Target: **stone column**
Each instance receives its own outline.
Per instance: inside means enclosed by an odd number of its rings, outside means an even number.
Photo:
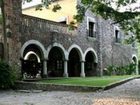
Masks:
[[[45,58],[43,61],[43,77],[46,78],[47,76],[47,60]]]
[[[138,64],[137,62],[136,67],[136,75],[139,75]]]
[[[96,20],[98,21],[97,24],[98,29],[97,32],[97,37],[98,43],[97,44],[98,48],[97,51],[98,59],[97,72],[98,77],[99,76],[103,76],[103,63],[102,65],[103,61],[102,57],[103,49],[103,36],[102,38],[103,34],[103,26],[102,28],[103,24],[102,20],[103,19],[99,18]]]
[[[85,62],[83,61],[81,61],[81,72],[80,76],[83,77],[85,77]]]
[[[68,76],[68,61],[66,59],[64,62],[64,71],[63,76],[67,78]]]

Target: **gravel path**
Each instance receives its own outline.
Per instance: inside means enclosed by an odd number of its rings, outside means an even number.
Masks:
[[[76,92],[60,91],[56,91],[34,92],[29,92],[29,94],[27,90],[27,92],[15,91],[0,91],[0,105],[140,105],[140,79],[136,79],[131,81],[117,87],[106,91],[96,92]]]

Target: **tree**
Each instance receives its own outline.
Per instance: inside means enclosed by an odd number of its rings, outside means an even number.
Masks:
[[[8,60],[7,51],[7,41],[6,28],[6,21],[4,9],[5,4],[4,6],[4,1],[2,0],[0,0],[0,5],[2,18],[2,25],[3,31],[4,45],[4,59],[7,63]]]

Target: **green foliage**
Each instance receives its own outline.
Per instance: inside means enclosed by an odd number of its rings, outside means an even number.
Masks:
[[[83,18],[84,20],[85,12],[86,10],[84,6],[77,5],[76,7],[77,9],[77,15],[74,15],[74,19],[78,20],[76,21],[78,22],[82,22]]]
[[[2,20],[2,15],[0,15],[0,24],[2,24],[3,18]]]
[[[117,66],[112,66],[112,65],[107,67],[107,69],[106,74],[109,75],[130,75],[134,73],[135,73],[136,67],[136,65],[132,63],[131,64],[124,66],[119,66],[121,67]]]
[[[93,0],[81,0],[81,1],[84,5],[88,5],[92,3]]]
[[[124,44],[132,44],[135,40],[135,38],[134,37],[130,37],[124,40]]]
[[[6,63],[2,61],[0,61],[0,89],[4,89],[11,88],[13,85],[14,87],[15,76],[13,71],[11,67]]]
[[[74,30],[75,28],[74,24],[75,26],[75,22],[73,21],[71,21],[69,25],[68,24],[69,30]]]
[[[139,73],[140,75],[140,59],[138,62],[138,67]]]
[[[61,6],[59,4],[55,4],[57,5],[54,5],[52,11],[55,12],[56,12],[61,9]]]

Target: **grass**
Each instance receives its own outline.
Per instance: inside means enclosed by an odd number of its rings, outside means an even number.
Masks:
[[[134,75],[126,75],[124,76],[111,76],[95,77],[84,77],[86,78],[77,77],[63,78],[59,78],[44,80],[40,81],[40,82],[48,84],[53,84],[66,85],[79,86],[83,86],[98,87],[104,87],[110,84],[120,81],[122,81],[122,80],[134,77],[138,77]]]

